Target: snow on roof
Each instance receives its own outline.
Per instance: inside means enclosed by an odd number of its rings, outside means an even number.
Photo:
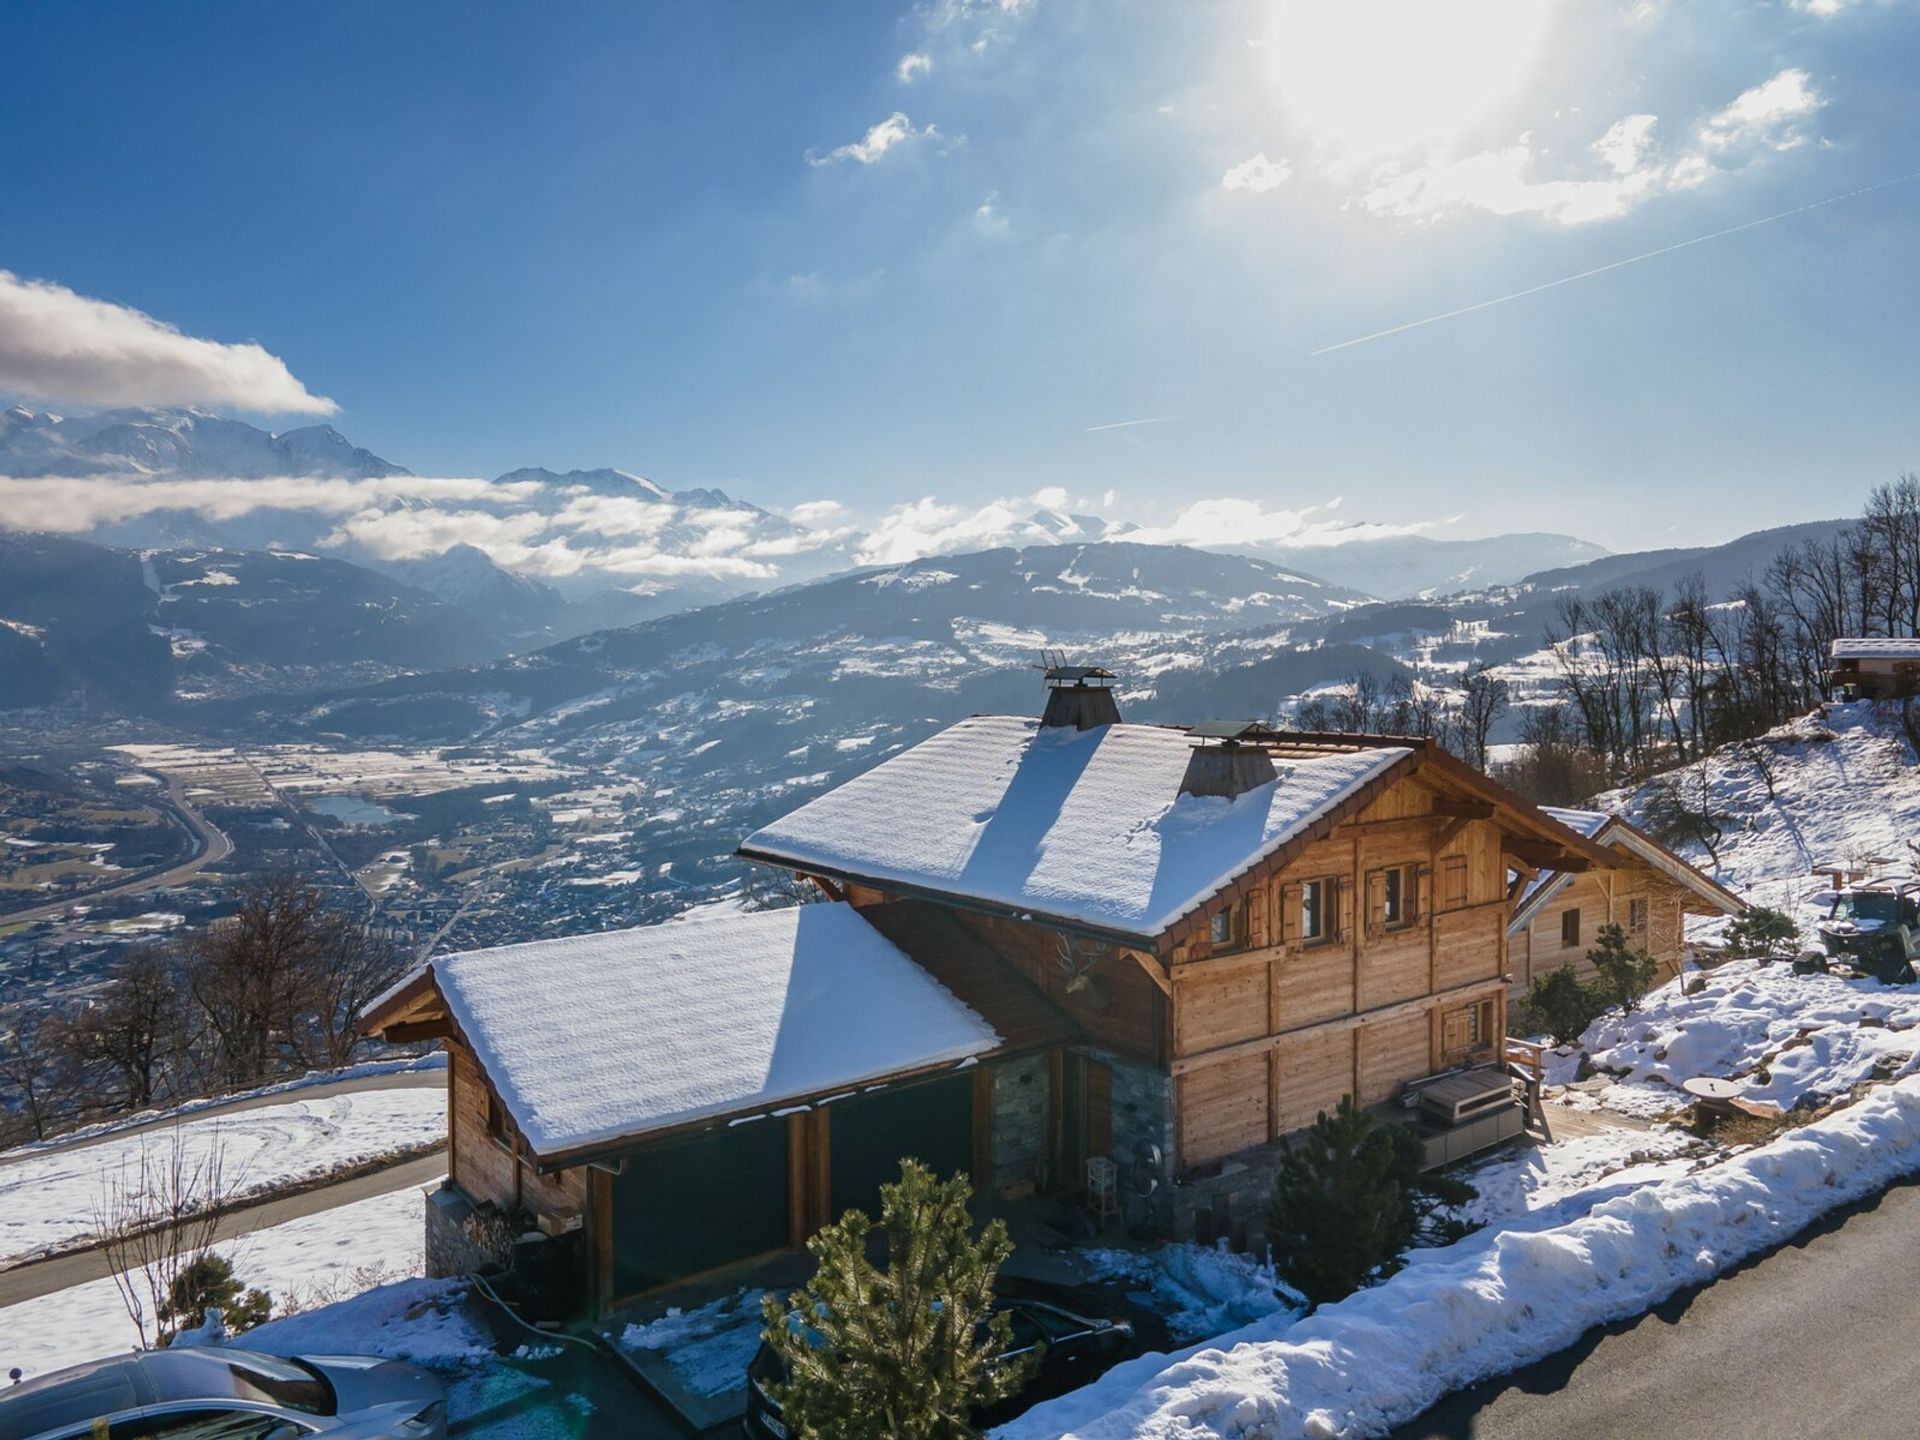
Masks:
[[[822,903],[464,952],[436,958],[429,966],[450,1013],[533,1151],[546,1157],[707,1118],[744,1113],[909,1071],[966,1060],[997,1048],[1001,1037],[844,903]]]
[[[1413,752],[1405,747],[1375,747],[1308,758],[1276,759],[1277,779],[1229,799],[1179,793],[1193,743],[1180,729],[1121,723],[1078,731],[1015,716],[966,719],[758,831],[740,848],[754,858],[962,898],[1135,936],[1156,936],[1248,866],[1270,853]]]
[[[1583,810],[1560,807],[1541,806],[1542,812],[1561,824],[1588,839],[1594,839],[1603,827],[1615,817],[1605,812]]]
[[[1904,638],[1866,637],[1835,639],[1832,643],[1832,659],[1920,659],[1920,639]]]

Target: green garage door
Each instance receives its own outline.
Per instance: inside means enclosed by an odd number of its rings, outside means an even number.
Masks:
[[[630,1296],[666,1282],[786,1246],[789,1242],[788,1193],[788,1129],[785,1120],[771,1118],[736,1127],[724,1128],[631,1152],[624,1170],[613,1181],[613,1292],[616,1297]]]
[[[875,1219],[879,1218],[879,1185],[898,1179],[902,1157],[917,1158],[943,1179],[955,1173],[970,1173],[972,1161],[972,1086],[969,1074],[949,1079],[883,1090],[836,1103],[830,1107],[831,1208],[834,1217],[856,1206]]]

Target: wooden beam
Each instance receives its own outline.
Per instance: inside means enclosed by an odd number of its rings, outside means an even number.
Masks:
[[[1167,969],[1157,958],[1151,957],[1142,951],[1126,947],[1122,952],[1136,961],[1149,978],[1161,992],[1170,998],[1173,990],[1172,981]],[[1204,965],[1209,962],[1193,962]]]
[[[1331,1020],[1220,1047],[1174,1060],[1169,1069],[1176,1078],[1205,1065],[1266,1052],[1298,1037],[1363,1029],[1373,1024],[1404,1018],[1446,1005],[1455,1006],[1486,998],[1505,989],[1507,982],[1502,978],[1476,980],[1460,986]]]
[[[391,1044],[406,1044],[426,1040],[447,1039],[453,1034],[451,1023],[445,1015],[416,1022],[402,1022],[385,1025],[379,1032],[382,1039]]]
[[[809,873],[806,877],[816,885],[829,900],[837,902],[845,901],[847,897],[845,888],[825,876]]]
[[[1436,858],[1473,820],[1466,817],[1455,817],[1446,821],[1435,833],[1433,844],[1433,850]]]
[[[1497,808],[1491,801],[1437,796],[1433,803],[1433,813],[1444,817],[1471,820],[1493,819]]]
[[[1584,872],[1591,868],[1591,860],[1554,844],[1523,839],[1512,835],[1502,835],[1502,852],[1527,863],[1537,869],[1548,869],[1569,873]]]

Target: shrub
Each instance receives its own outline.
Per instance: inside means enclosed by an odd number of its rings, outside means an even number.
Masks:
[[[1657,960],[1643,948],[1631,945],[1622,926],[1608,923],[1600,928],[1596,937],[1597,943],[1587,954],[1597,973],[1599,990],[1609,1004],[1618,1004],[1626,1013],[1631,1013],[1653,985],[1658,969]]]
[[[1728,924],[1724,933],[1724,952],[1731,958],[1755,958],[1776,959],[1790,957],[1798,952],[1801,942],[1801,933],[1798,925],[1787,913],[1767,907],[1754,906]]]
[[[1567,963],[1536,979],[1525,997],[1527,1012],[1536,1017],[1557,1045],[1569,1045],[1577,1042],[1590,1024],[1608,1009],[1608,999],[1597,987],[1581,979],[1571,963]]]
[[[771,1296],[763,1304],[766,1342],[787,1362],[789,1379],[774,1390],[793,1435],[851,1440],[967,1440],[977,1434],[969,1416],[1020,1389],[1039,1362],[1037,1352],[1007,1364],[994,1363],[1011,1345],[1011,1317],[991,1314],[995,1274],[1012,1247],[1003,1221],[993,1220],[975,1240],[966,1207],[970,1186],[963,1175],[940,1181],[918,1161],[906,1160],[899,1181],[881,1187],[881,1225],[887,1241],[888,1268],[881,1270],[867,1257],[868,1216],[850,1210],[807,1242],[818,1266],[814,1277],[783,1303]]]
[[[230,1334],[237,1334],[263,1323],[270,1317],[272,1299],[266,1291],[244,1288],[226,1257],[210,1252],[199,1257],[175,1275],[168,1295],[157,1312],[163,1337],[204,1326],[209,1310],[219,1310],[222,1323]]]
[[[1347,1095],[1332,1116],[1322,1111],[1309,1131],[1282,1159],[1270,1206],[1269,1231],[1277,1274],[1316,1308],[1400,1269],[1402,1254],[1441,1207],[1464,1204],[1477,1193],[1466,1182],[1422,1172],[1424,1146],[1407,1127],[1378,1121]]]

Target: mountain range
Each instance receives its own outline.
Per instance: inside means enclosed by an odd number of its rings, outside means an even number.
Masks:
[[[705,486],[675,491],[622,469],[515,468],[490,479],[424,477],[356,445],[328,424],[275,433],[195,409],[122,409],[68,417],[18,407],[0,414],[0,476],[7,492],[0,527],[46,530],[128,549],[298,550],[358,563],[459,604],[479,592],[510,606],[512,623],[528,635],[565,635],[805,581],[873,562],[912,558],[852,526],[808,525]],[[1601,558],[1603,548],[1565,535],[1515,534],[1464,541],[1402,535],[1299,547],[1239,541],[1213,546],[1384,600],[1515,582],[1534,570]],[[965,548],[1141,539],[1141,526],[1125,519],[1040,507]]]

